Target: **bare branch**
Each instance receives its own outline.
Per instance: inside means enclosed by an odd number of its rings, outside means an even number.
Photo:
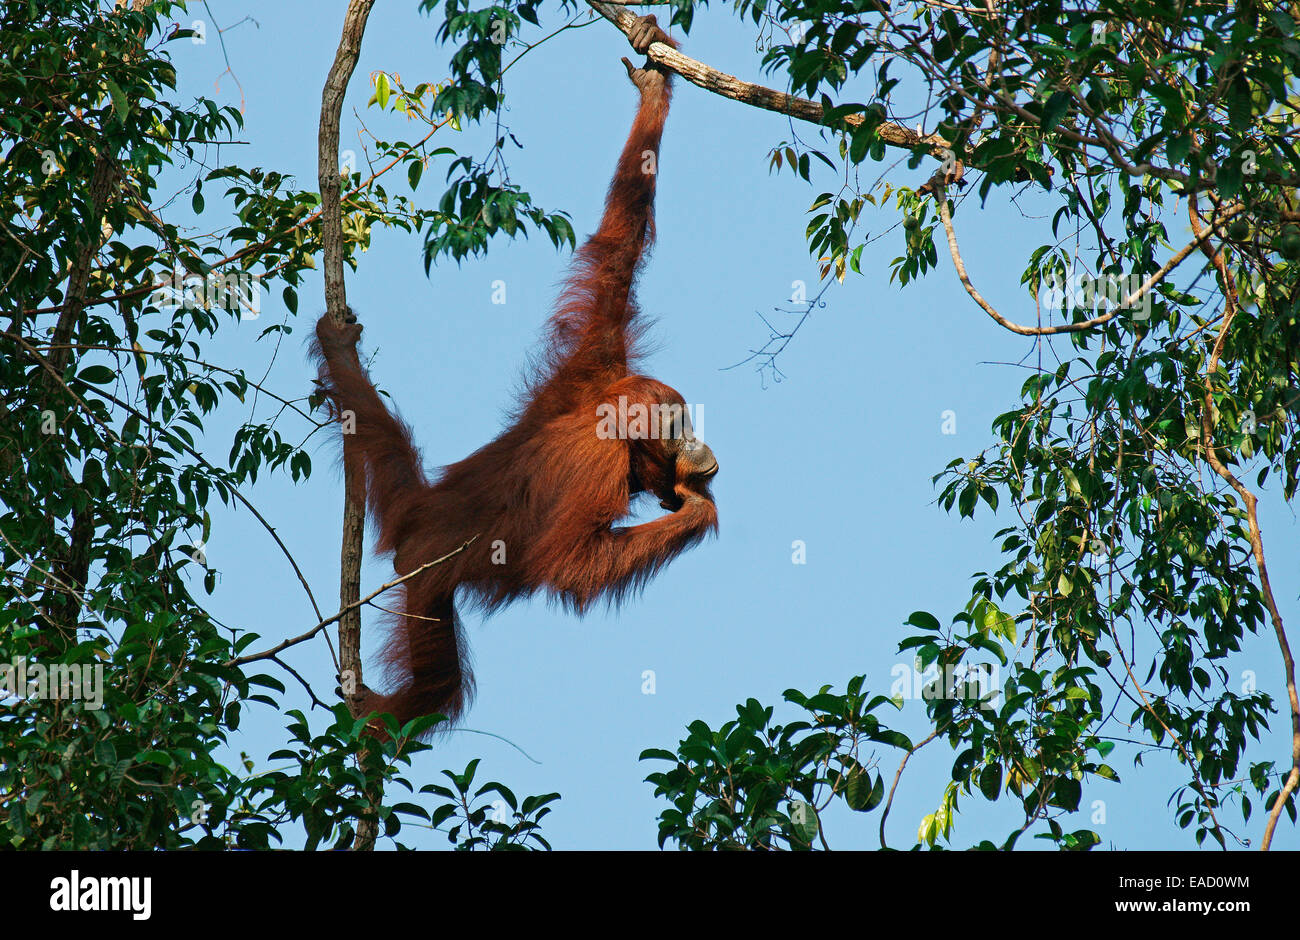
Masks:
[[[360,45],[373,0],[350,0],[335,58],[323,89],[318,138],[318,179],[321,197],[321,237],[327,311],[336,323],[342,324],[350,314],[347,304],[344,271],[344,237],[342,229],[341,184],[338,161],[339,125],[343,99],[358,57]],[[360,650],[360,567],[363,551],[364,525],[364,480],[346,435],[344,441],[345,498],[340,568],[340,604],[339,631],[341,671],[354,677],[357,689],[363,686]],[[349,705],[355,715],[359,713],[360,697],[349,696]]]
[[[647,56],[651,61],[680,75],[688,81],[710,92],[747,104],[819,125],[824,124],[824,112],[821,104],[739,79],[683,54],[661,41],[650,45]],[[887,145],[911,149],[924,144],[935,157],[943,157],[950,149],[949,143],[936,133],[924,135],[895,122],[882,122],[877,129],[878,135]],[[610,5],[597,0],[587,0],[589,6],[627,35],[636,23],[637,16],[621,6]],[[860,113],[844,117],[845,123],[851,126],[861,125],[865,119]]]
[[[911,748],[904,756],[897,770],[886,801],[882,811],[879,827],[879,837],[882,850],[888,848],[885,835],[885,826],[892,804],[899,781],[904,770],[912,755],[938,737],[942,730],[946,730],[947,725],[942,729],[936,728],[931,734]]]
[[[340,198],[341,186],[338,161],[340,115],[346,90],[357,61],[367,19],[374,0],[349,0],[337,52],[323,89],[318,136],[318,178],[321,200],[321,235],[327,313],[341,326],[350,315],[346,299],[344,268],[345,249]],[[360,648],[360,574],[364,534],[364,470],[354,456],[354,448],[345,435],[343,444],[345,497],[340,560],[339,666],[341,675],[351,675],[356,693],[346,697],[352,715],[360,716],[364,689]],[[372,851],[378,834],[378,824],[373,810],[359,816],[353,850]],[[364,791],[373,808],[383,799],[380,784],[369,781]]]
[[[958,246],[945,191],[941,187],[936,190],[936,200],[940,219],[946,234],[951,257],[959,279],[969,295],[995,322],[1014,333],[1031,336],[1081,332],[1110,321],[1123,309],[1130,307],[1144,297],[1207,239],[1213,230],[1221,229],[1225,223],[1241,211],[1240,207],[1229,210],[1214,225],[1211,229],[1200,235],[1177,252],[1137,290],[1123,299],[1117,307],[1099,316],[1080,322],[1047,327],[1027,326],[1015,323],[1002,316],[979,292],[970,280]]]

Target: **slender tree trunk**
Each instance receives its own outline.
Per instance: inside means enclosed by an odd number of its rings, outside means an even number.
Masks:
[[[340,325],[349,314],[344,277],[344,243],[340,200],[341,184],[338,160],[341,108],[358,56],[367,20],[374,0],[349,0],[337,53],[323,89],[318,139],[318,173],[321,198],[321,232],[327,313]],[[344,436],[345,499],[340,570],[340,609],[345,612],[339,621],[340,679],[351,711],[357,715],[363,687],[360,648],[360,576],[364,529],[364,480],[353,454],[354,448]],[[372,814],[358,820],[354,850],[373,850],[378,821]],[[383,796],[377,786],[367,793],[373,807]]]

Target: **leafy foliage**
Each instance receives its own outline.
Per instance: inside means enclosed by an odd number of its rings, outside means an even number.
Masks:
[[[793,690],[786,691],[786,700],[806,709],[811,719],[773,725],[773,709],[751,699],[737,708],[737,718],[714,730],[702,721],[694,721],[675,753],[655,748],[642,752],[641,760],[663,760],[676,764],[672,769],[651,774],[646,780],[673,806],[659,815],[659,846],[671,840],[687,850],[738,849],[783,849],[804,850],[827,845],[819,815],[837,798],[854,810],[866,813],[880,806],[885,794],[884,782],[873,761],[863,764],[863,749],[876,744],[911,750],[907,737],[884,726],[873,712],[891,701],[882,695],[869,698],[862,693],[863,676],[850,681],[846,695],[833,695],[827,687],[810,697]]]
[[[431,783],[421,788],[421,792],[435,795],[445,800],[428,816],[435,827],[453,823],[447,830],[447,838],[461,851],[484,849],[500,851],[518,851],[533,848],[550,849],[550,845],[540,833],[539,823],[550,811],[549,804],[561,798],[558,793],[527,797],[521,803],[509,788],[495,781],[483,784],[471,792],[479,761],[475,759],[470,762],[463,773],[442,772],[451,782],[451,788]],[[488,803],[488,797],[495,793],[497,798]]]
[[[989,6],[865,0],[736,0],[734,8],[771,38],[763,61],[793,92],[822,102],[828,150],[797,140],[776,147],[771,164],[811,180],[812,156],[841,168],[842,188],[814,198],[806,237],[826,276],[859,272],[867,205],[884,208],[891,199],[902,216],[903,252],[892,264],[902,286],[936,267],[939,241],[957,261],[959,228],[989,199],[1014,199],[1026,214],[1052,220],[1020,276],[1029,313],[1000,320],[1027,322],[1043,362],[1023,385],[1021,402],[996,420],[985,452],[955,459],[936,478],[941,506],[964,517],[1004,507],[1016,523],[998,533],[1003,559],[995,571],[975,573],[970,601],[944,636],[915,632],[900,644],[941,669],[993,653],[1009,672],[997,712],[970,710],[945,696],[926,703],[930,721],[958,753],[950,786],[920,832],[922,842],[950,835],[956,793],[1011,794],[1024,803],[1027,827],[1067,848],[1087,848],[1100,838],[1090,829],[1067,833],[1051,813],[1078,808],[1084,782],[1117,776],[1101,759],[1133,728],[1149,741],[1134,757],[1165,751],[1188,775],[1170,798],[1176,823],[1202,841],[1246,843],[1221,811],[1232,801],[1249,822],[1254,800],[1295,820],[1299,766],[1247,758],[1278,708],[1274,697],[1232,666],[1248,635],[1265,629],[1287,643],[1282,619],[1262,577],[1257,500],[1270,479],[1282,500],[1293,501],[1300,478],[1300,332],[1297,77],[1300,9],[1289,3],[1148,2],[1140,11],[1121,3],[1013,2]],[[677,800],[670,836],[708,843],[679,800],[725,766],[732,774],[754,771],[717,756],[699,768],[706,729],[696,725],[678,753],[683,776],[655,780],[659,791]],[[898,148],[911,149],[907,172],[936,157],[939,171],[906,184],[894,176],[863,191],[857,184],[862,163],[893,160]],[[874,90],[865,103],[832,100],[861,86]],[[937,619],[911,619],[938,633]]]

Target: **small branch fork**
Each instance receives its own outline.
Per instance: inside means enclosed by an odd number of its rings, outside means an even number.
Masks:
[[[288,639],[265,651],[235,658],[227,662],[226,666],[236,666],[264,659],[277,659],[279,653],[291,647],[302,643],[314,637],[327,627],[338,621],[354,609],[370,603],[378,596],[465,551],[476,540],[476,536],[445,555],[424,564],[404,575],[384,584],[370,594],[350,602],[333,615],[319,622],[307,631],[295,637]]]

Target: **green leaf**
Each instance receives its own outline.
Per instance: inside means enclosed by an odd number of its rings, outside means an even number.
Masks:
[[[870,773],[855,761],[846,776],[844,794],[847,805],[855,811],[868,811],[872,806],[871,799],[874,785]]]
[[[642,751],[637,760],[665,760],[674,763],[678,761],[677,755],[669,751],[663,749],[651,748]]]
[[[1050,96],[1043,108],[1043,112],[1040,121],[1043,134],[1053,131],[1068,109],[1071,99],[1068,93],[1061,91],[1057,91]]]
[[[1003,772],[1000,762],[984,766],[980,774],[978,784],[980,792],[990,801],[996,801],[1001,791]]]
[[[1239,131],[1245,131],[1250,128],[1252,121],[1252,96],[1249,82],[1239,74],[1230,85],[1226,95],[1230,123],[1233,128]]]
[[[85,382],[96,384],[112,384],[117,378],[117,373],[105,366],[101,365],[92,365],[82,370],[78,375],[78,379]]]
[[[941,632],[942,628],[938,620],[931,614],[925,611],[913,611],[903,623],[911,625],[923,630],[937,632]]]
[[[1285,36],[1291,36],[1295,29],[1295,21],[1285,10],[1278,8],[1267,9],[1267,14],[1279,31]]]
[[[105,78],[105,84],[109,93],[114,114],[119,124],[124,124],[129,114],[129,106],[127,97],[119,85],[111,78]]]
[[[790,804],[790,828],[795,838],[805,845],[810,845],[817,835],[819,827],[816,811],[809,803],[799,800],[793,800]]]

